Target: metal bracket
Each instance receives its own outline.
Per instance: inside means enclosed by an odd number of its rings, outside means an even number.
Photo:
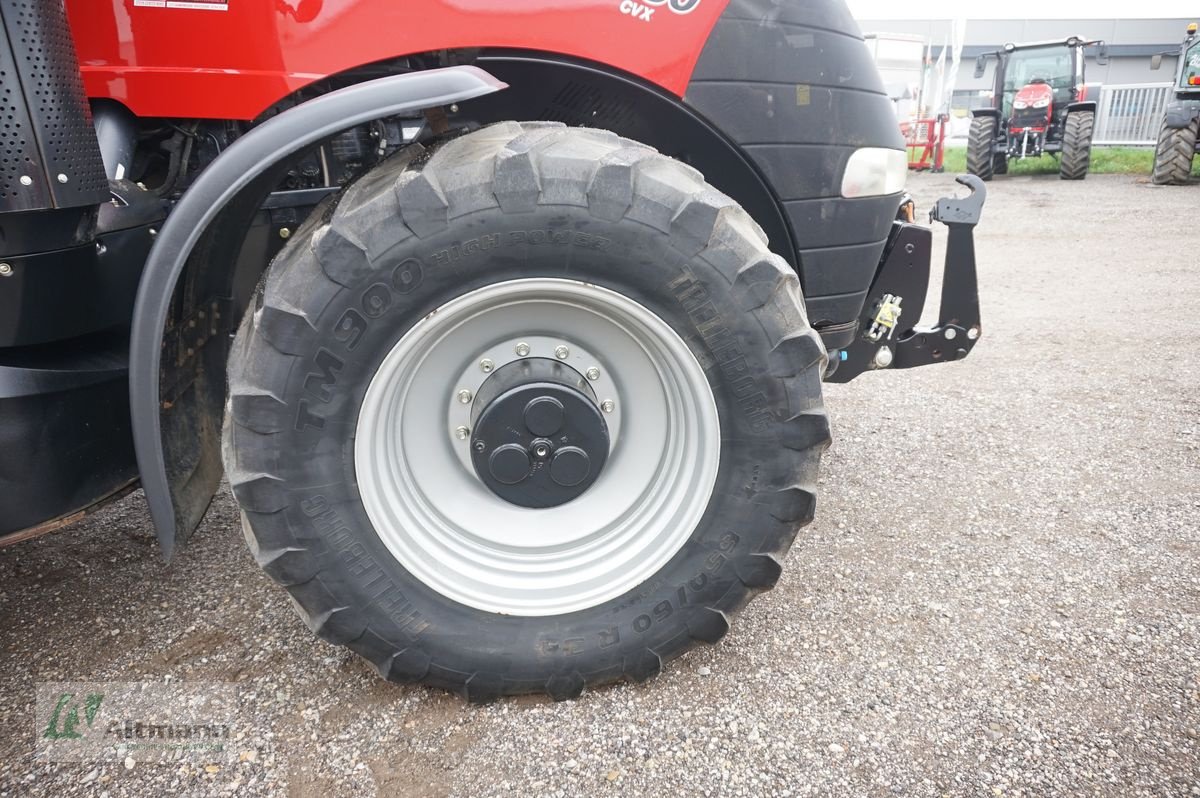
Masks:
[[[940,221],[949,228],[939,311],[939,322],[931,327],[896,327],[903,331],[895,342],[872,340],[866,332],[832,361],[836,368],[826,378],[831,382],[846,382],[867,370],[907,368],[964,359],[982,335],[973,230],[981,217],[987,191],[983,182],[972,174],[957,177],[957,182],[971,189],[968,196],[941,198],[930,212],[931,221]],[[904,315],[914,323],[920,320],[928,286],[930,253],[930,230],[899,221],[860,318],[860,330],[870,331],[872,322],[886,296],[903,299]]]

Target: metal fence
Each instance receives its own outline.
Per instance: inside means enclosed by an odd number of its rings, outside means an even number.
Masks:
[[[1114,145],[1137,146],[1155,144],[1165,108],[1172,95],[1173,83],[1155,83],[1148,84],[1106,85],[1102,87],[1093,142],[1098,145]]]

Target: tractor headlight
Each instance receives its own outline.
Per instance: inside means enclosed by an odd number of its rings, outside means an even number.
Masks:
[[[906,184],[908,165],[906,151],[881,148],[864,148],[856,150],[850,157],[844,172],[841,189],[842,197],[849,198],[884,196],[901,192]]]
[[[1014,109],[1023,110],[1029,107],[1029,105],[1026,101],[1022,100],[1016,100],[1013,104]]]
[[[1037,100],[1033,104],[1033,108],[1038,109],[1045,108],[1049,106],[1051,101],[1050,98],[1044,98]]]

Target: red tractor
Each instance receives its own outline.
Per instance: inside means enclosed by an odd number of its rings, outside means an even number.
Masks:
[[[931,229],[915,224],[903,190],[907,160],[889,100],[854,22],[840,0],[547,0],[534,9],[484,0],[275,0],[0,0],[5,114],[0,220],[0,544],[51,531],[141,484],[165,557],[185,543],[227,476],[256,562],[288,591],[313,632],[362,654],[387,679],[440,685],[476,700],[536,691],[563,699],[617,678],[645,679],[695,642],[719,640],[736,610],[776,582],[797,529],[814,518],[818,462],[830,439],[821,381],[964,358],[981,335],[971,234],[984,199],[982,183],[934,208],[950,232],[939,325],[917,329],[929,276]]]
[[[1065,40],[1027,44],[1007,44],[997,52],[980,56],[976,61],[975,78],[983,78],[989,58],[996,61],[992,107],[974,110],[968,145],[968,171],[984,180],[1006,173],[1009,160],[1051,155],[1059,158],[1059,171],[1061,179],[1084,180],[1089,170],[1099,86],[1086,84],[1084,74],[1086,48],[1097,47],[1098,63],[1107,63],[1107,48],[1104,42],[1071,37]]]

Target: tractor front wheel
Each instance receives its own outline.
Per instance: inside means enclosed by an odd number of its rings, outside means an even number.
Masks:
[[[1164,123],[1159,135],[1156,149],[1153,173],[1153,183],[1160,185],[1184,185],[1189,182],[1196,149],[1198,133],[1200,133],[1200,119],[1193,119],[1191,123],[1181,128],[1171,128]]]
[[[997,120],[991,116],[977,116],[972,121],[969,134],[967,160],[967,171],[985,181],[991,180],[994,174],[1007,172],[1004,153],[994,153]],[[1003,164],[1003,169],[997,169],[997,164]]]
[[[686,165],[610,132],[537,123],[499,123],[425,149],[415,146],[368,172],[299,232],[273,262],[231,355],[225,460],[254,558],[287,592],[314,633],[356,651],[388,680],[433,684],[481,702],[506,694],[542,692],[561,699],[615,679],[644,680],[693,644],[721,639],[734,612],[777,580],[796,530],[813,518],[818,461],[830,438],[820,393],[827,352],[807,321],[797,276],[745,212]]]
[[[1075,111],[1068,114],[1066,119],[1062,153],[1060,161],[1060,178],[1066,180],[1083,180],[1089,172],[1095,116],[1094,111]]]

